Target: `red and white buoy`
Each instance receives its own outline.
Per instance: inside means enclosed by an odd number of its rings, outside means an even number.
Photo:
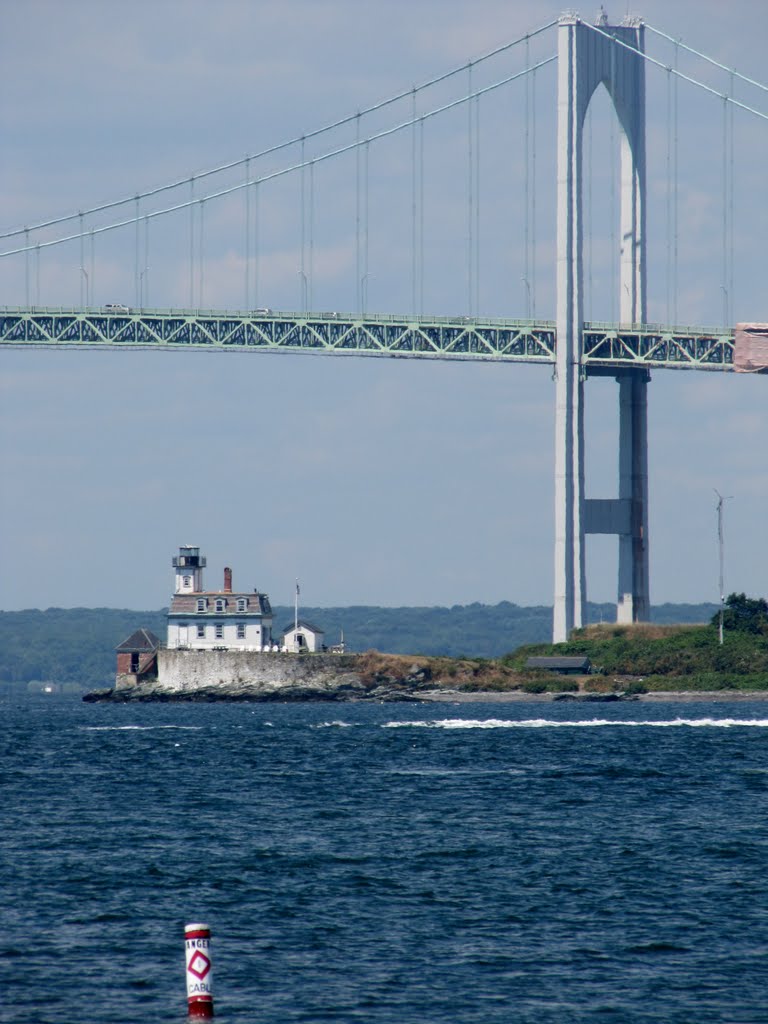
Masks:
[[[186,977],[188,1008],[188,1016],[199,1018],[210,1018],[214,1016],[212,986],[212,969],[210,951],[211,934],[208,924],[192,923],[185,926]]]

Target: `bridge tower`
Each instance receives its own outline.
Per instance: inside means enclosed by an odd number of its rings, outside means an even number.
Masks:
[[[617,534],[619,539],[617,622],[646,621],[649,611],[647,430],[647,370],[608,371],[619,383],[619,495],[611,499],[586,499],[584,491],[584,385],[587,371],[583,359],[583,262],[582,157],[584,121],[589,103],[600,83],[606,86],[621,127],[621,166],[619,311],[623,325],[646,322],[645,155],[645,61],[625,47],[644,52],[644,26],[638,19],[627,19],[619,26],[609,25],[603,13],[597,23],[600,33],[571,13],[560,17],[558,33],[557,312],[555,506],[555,568],[553,642],[565,642],[571,629],[582,625],[586,600],[585,535],[593,533]],[[626,45],[619,47],[609,36]]]

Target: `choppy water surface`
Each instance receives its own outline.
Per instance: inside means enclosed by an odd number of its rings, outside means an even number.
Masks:
[[[768,704],[481,705],[90,705],[54,697],[1,705],[0,790],[5,827],[0,835],[0,1019],[18,1024],[185,1021],[183,925],[197,919],[212,926],[217,1018],[225,1024],[309,1022],[392,1024],[631,1022],[759,1024],[768,1018]]]

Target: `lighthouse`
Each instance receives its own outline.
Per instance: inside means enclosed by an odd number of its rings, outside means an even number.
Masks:
[[[172,561],[175,572],[175,587],[168,613],[168,628],[167,645],[169,649],[268,651],[272,648],[272,611],[268,596],[256,590],[234,592],[231,567],[224,568],[222,590],[204,590],[203,571],[206,565],[206,558],[200,555],[200,548],[196,546],[182,546]]]
[[[203,569],[206,565],[206,558],[200,555],[200,550],[198,546],[180,546],[178,556],[173,557],[173,564],[175,571],[175,594],[186,594],[203,592]]]

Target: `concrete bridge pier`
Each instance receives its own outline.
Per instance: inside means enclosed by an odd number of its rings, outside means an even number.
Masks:
[[[575,15],[564,15],[559,21],[558,54],[557,307],[555,499],[555,566],[553,642],[565,642],[572,628],[582,626],[586,601],[585,538],[588,533],[610,533],[619,536],[617,621],[624,622],[646,619],[649,611],[647,428],[647,370],[590,369],[590,373],[615,376],[619,384],[619,497],[611,499],[586,499],[584,481],[584,386],[586,378],[583,345],[583,126],[590,100],[601,83],[608,90],[621,128],[621,194],[620,315],[623,324],[643,324],[646,318],[645,207],[645,96],[644,61],[631,51],[644,50],[644,26],[634,18],[612,27],[602,15],[595,30]]]
[[[647,370],[629,370],[618,374],[614,368],[603,372],[593,370],[589,376],[614,376],[619,386],[619,415],[618,460],[619,496],[612,499],[584,499],[584,534],[616,534],[619,542],[617,612],[617,623],[629,623],[648,620],[649,614],[648,506],[647,427],[647,386],[651,377]]]

